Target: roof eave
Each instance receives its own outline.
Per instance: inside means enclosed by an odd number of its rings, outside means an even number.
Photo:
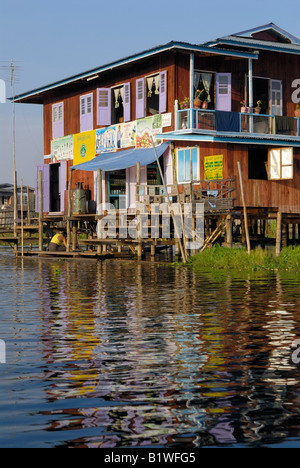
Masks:
[[[234,50],[230,50],[213,48],[203,45],[196,45],[180,42],[171,42],[167,44],[123,59],[83,73],[78,75],[75,75],[60,81],[48,85],[16,96],[14,98],[10,97],[9,100],[18,103],[32,103],[43,104],[43,94],[63,86],[72,84],[78,81],[85,80],[95,75],[106,72],[125,65],[130,64],[136,61],[144,59],[157,54],[172,50],[178,50],[197,53],[198,52],[249,59],[248,58],[258,59],[258,54],[249,51],[245,52]]]

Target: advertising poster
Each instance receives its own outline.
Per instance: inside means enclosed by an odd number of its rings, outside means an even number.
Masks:
[[[121,124],[121,129],[120,127],[121,135],[121,148],[126,148],[135,147],[136,143],[136,121],[132,121],[134,122],[130,122]]]
[[[84,132],[77,134],[73,135],[73,147],[74,165],[80,164],[92,160],[95,156],[95,130],[91,130],[93,131]]]
[[[105,128],[96,130],[96,154],[100,154],[100,153],[117,151],[119,149],[135,147],[136,141],[136,121],[125,123],[118,124]]]
[[[64,137],[55,139],[51,141],[51,156],[52,162],[58,162],[64,160],[69,160],[73,159],[73,135],[69,135]]]
[[[107,128],[97,129],[96,132],[96,154],[98,154],[108,152],[112,152],[117,150],[117,127],[115,126],[105,127]]]
[[[146,118],[137,120],[136,141],[136,148],[148,148],[152,146],[151,137],[153,138],[155,146],[161,143],[161,141],[156,139],[155,135],[162,132],[162,114],[156,114],[158,115],[148,117]]]
[[[205,175],[205,180],[223,179],[223,155],[215,155],[217,156],[213,156],[205,157],[204,163]]]

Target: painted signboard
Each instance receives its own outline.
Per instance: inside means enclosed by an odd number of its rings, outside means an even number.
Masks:
[[[69,135],[64,137],[52,140],[51,143],[51,158],[52,162],[58,162],[64,160],[69,160],[73,159],[73,135]]]
[[[223,179],[223,155],[216,155],[214,156],[205,157],[204,162],[205,176],[205,180]]]
[[[73,134],[73,147],[74,165],[80,164],[92,160],[95,156],[95,130],[84,132],[77,134]]]

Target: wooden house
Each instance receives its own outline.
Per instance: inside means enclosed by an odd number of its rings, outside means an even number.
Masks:
[[[0,184],[0,227],[12,227],[14,223],[13,221],[14,219],[13,212],[14,214],[14,185],[7,183],[3,183],[5,184]],[[23,187],[23,209],[26,216],[31,218],[34,214],[35,210],[35,202],[34,189],[30,187]],[[20,221],[21,215],[21,187],[17,187],[17,206],[18,218]]]
[[[72,191],[80,182],[91,200],[97,201],[97,169],[101,169],[103,202],[109,202],[118,207],[135,208],[137,175],[136,162],[141,164],[140,183],[148,186],[161,184],[155,158],[147,153],[146,148],[151,146],[150,136],[155,137],[167,184],[173,184],[175,172],[181,192],[192,181],[226,180],[238,178],[237,161],[242,165],[246,204],[249,208],[300,214],[300,119],[295,116],[296,103],[300,101],[300,40],[272,23],[198,45],[181,42],[172,42],[64,79],[15,97],[15,102],[42,104],[44,109],[44,160],[37,169],[43,171],[44,213],[66,213],[68,197],[69,168],[77,166],[72,177]],[[237,209],[243,205],[238,184],[234,193],[233,206]]]

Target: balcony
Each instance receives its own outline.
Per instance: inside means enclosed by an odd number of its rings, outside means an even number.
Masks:
[[[248,113],[222,112],[213,110],[189,108],[175,111],[175,132],[180,134],[189,133],[206,135],[234,137],[251,138],[274,140],[300,141],[300,118]]]

